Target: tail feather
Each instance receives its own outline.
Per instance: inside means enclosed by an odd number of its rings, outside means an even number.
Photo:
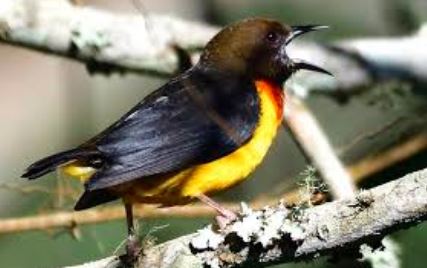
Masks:
[[[113,201],[119,198],[118,196],[106,189],[102,189],[100,190],[89,191],[87,189],[80,198],[74,208],[74,210],[78,211],[86,209],[105,203]]]
[[[27,178],[31,180],[35,179],[55,170],[59,166],[73,160],[86,160],[95,159],[100,157],[100,152],[95,150],[90,150],[79,148],[66,151],[55,154],[42,159],[34,163],[27,168],[25,172],[22,176],[23,178]]]

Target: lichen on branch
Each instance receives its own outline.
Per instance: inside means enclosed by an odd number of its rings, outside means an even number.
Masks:
[[[276,206],[267,207],[261,210],[254,211],[243,206],[240,218],[226,227],[223,231],[215,231],[212,226],[208,226],[198,232],[172,240],[145,250],[137,267],[165,268],[188,267],[195,268],[210,267],[214,268],[233,267],[251,267],[259,265],[265,266],[275,264],[315,258],[322,255],[332,254],[359,254],[359,246],[373,242],[376,244],[386,235],[394,231],[419,223],[427,218],[427,168],[407,175],[401,178],[371,189],[360,192],[353,198],[331,202],[303,210],[298,210],[294,207],[288,207],[282,203]],[[119,267],[118,258],[110,258],[110,267]],[[97,268],[106,266],[92,265],[83,267]]]
[[[177,63],[176,55],[172,45],[177,45],[186,49],[201,48],[219,29],[200,23],[190,22],[169,16],[155,15],[150,15],[150,25],[155,26],[148,29],[143,17],[139,15],[117,14],[86,7],[77,7],[64,0],[40,0],[36,1],[20,0],[2,0],[0,7],[0,41],[11,44],[30,48],[80,61],[91,67],[95,66],[106,69],[111,68],[143,72],[151,72],[160,75],[172,74],[176,71]]]

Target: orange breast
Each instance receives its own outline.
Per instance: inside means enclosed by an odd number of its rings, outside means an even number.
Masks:
[[[269,96],[270,101],[274,103],[277,117],[281,122],[283,115],[284,95],[283,91],[280,86],[266,80],[258,80],[254,83],[256,84],[257,91],[261,93],[262,92],[268,94]]]

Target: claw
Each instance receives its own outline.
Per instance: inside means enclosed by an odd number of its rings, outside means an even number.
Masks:
[[[197,197],[200,201],[211,207],[220,214],[216,216],[215,219],[218,226],[221,230],[224,230],[226,226],[230,223],[234,221],[238,218],[236,214],[232,211],[222,206],[207,196],[205,195],[201,195]]]

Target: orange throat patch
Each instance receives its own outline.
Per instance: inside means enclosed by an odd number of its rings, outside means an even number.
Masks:
[[[284,94],[283,90],[280,86],[266,80],[256,80],[255,82],[256,88],[259,93],[266,93],[269,97],[270,101],[271,101],[275,104],[275,108],[277,117],[280,121],[282,120],[283,112],[284,98]]]

